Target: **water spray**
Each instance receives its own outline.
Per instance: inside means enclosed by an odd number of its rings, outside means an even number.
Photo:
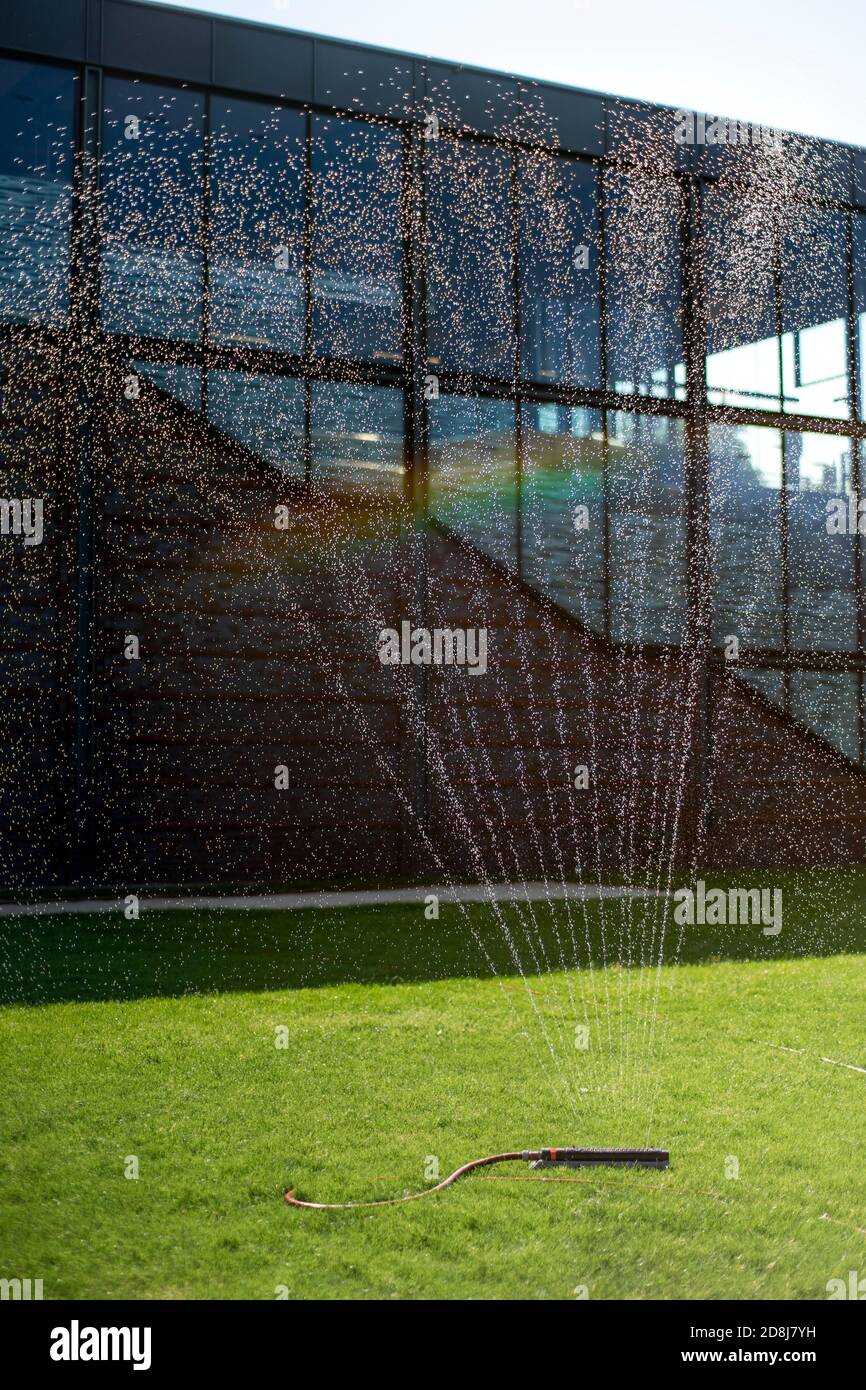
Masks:
[[[434,1186],[418,1192],[396,1197],[364,1202],[324,1203],[307,1201],[297,1198],[291,1189],[284,1192],[284,1200],[292,1206],[316,1210],[341,1210],[392,1205],[427,1197],[443,1190],[473,1170],[503,1162],[528,1162],[533,1169],[567,1169],[604,1166],[649,1168],[663,1170],[669,1167],[669,1151],[659,1149],[550,1147],[536,1150],[513,1151],[480,1158],[463,1165]]]

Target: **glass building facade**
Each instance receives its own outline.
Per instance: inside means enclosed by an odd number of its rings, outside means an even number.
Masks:
[[[86,373],[86,360],[120,361],[298,487],[422,498],[424,514],[557,604],[599,639],[653,650],[692,644],[720,667],[731,636],[740,644],[736,670],[773,703],[858,763],[864,763],[864,605],[862,541],[856,529],[828,530],[829,504],[859,497],[866,422],[866,160],[861,152],[802,141],[789,147],[803,177],[780,180],[770,155],[675,145],[673,112],[643,111],[612,100],[233,23],[103,0],[97,7],[36,5],[44,23],[0,22],[0,340],[6,353],[50,343],[59,373]],[[104,380],[87,383],[97,407]]]

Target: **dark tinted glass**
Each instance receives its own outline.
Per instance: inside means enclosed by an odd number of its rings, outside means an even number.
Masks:
[[[210,371],[208,379],[208,416],[214,426],[280,473],[298,477],[304,474],[304,429],[305,413],[303,383],[290,377],[254,375],[233,371]]]
[[[102,322],[106,331],[162,338],[197,339],[201,331],[203,265],[202,245],[203,95],[183,89],[170,90],[148,83],[106,78],[104,87],[103,150],[101,169],[102,199]]]
[[[211,179],[209,291],[211,340],[215,342],[276,349],[299,354],[303,348],[304,318],[302,268],[306,119],[302,114],[255,103],[214,98],[211,109]]]
[[[788,412],[844,419],[850,414],[847,341],[847,263],[845,214],[798,208],[792,211],[781,247],[782,288],[782,362],[784,409]]]
[[[510,403],[458,396],[442,396],[430,405],[430,503],[432,515],[456,534],[513,571],[517,561],[516,532],[516,473],[514,431],[514,406]]]
[[[711,547],[714,587],[713,636],[720,645],[730,636],[737,637],[741,645],[780,650],[784,640],[781,523],[782,451],[780,432],[751,426],[710,425]]]
[[[612,411],[608,416],[610,635],[615,642],[665,644],[682,642],[685,622],[685,511],[684,466],[685,430],[684,421]]]
[[[311,407],[312,449],[311,477],[315,483],[335,492],[349,492],[372,496],[402,494],[404,472],[403,393],[395,388],[347,383],[313,382]]]
[[[399,361],[402,356],[402,250],[400,209],[402,162],[400,135],[392,129],[366,122],[316,116],[313,122],[312,166],[313,178],[313,226],[312,255],[314,352],[324,356]]]
[[[684,397],[685,368],[682,341],[682,287],[679,226],[684,211],[682,191],[675,180],[640,171],[626,175],[612,172],[604,177],[608,387],[618,392],[679,399]]]
[[[780,407],[780,364],[776,317],[775,276],[775,216],[758,202],[751,202],[741,191],[709,186],[703,193],[703,279],[706,297],[707,335],[707,393],[711,403],[777,411]]]
[[[510,377],[514,370],[514,302],[510,188],[511,156],[502,149],[441,137],[426,146],[428,238],[426,265],[428,296],[429,359],[432,366],[496,377]]]
[[[851,441],[840,436],[786,433],[785,438],[785,462],[788,499],[789,630],[791,647],[809,650],[852,650],[856,645],[855,584],[855,538],[847,525],[841,531],[832,523],[828,530],[828,503],[832,512],[836,511],[831,499],[837,499],[838,511],[848,522],[852,459]]]
[[[522,576],[599,633],[604,633],[604,540],[605,530],[604,441],[601,412],[578,407],[526,404],[523,408],[524,454],[522,481]]]
[[[63,320],[68,313],[74,123],[74,95],[78,86],[71,72],[0,57],[0,317],[6,320],[51,323]]]
[[[854,214],[852,218],[855,304],[859,365],[860,389],[860,418],[866,420],[866,214]]]
[[[595,169],[592,165],[558,159],[542,151],[519,155],[519,172],[522,374],[530,379],[584,386],[598,385],[600,374],[600,316],[598,210]]]

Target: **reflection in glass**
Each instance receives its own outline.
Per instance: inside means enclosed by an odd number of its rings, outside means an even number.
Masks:
[[[428,242],[426,267],[428,295],[429,362],[432,366],[502,378],[513,375],[514,347],[512,231],[510,204],[511,155],[496,147],[478,145],[468,141],[442,138],[429,142],[426,150]]]
[[[102,202],[102,325],[108,332],[174,339],[198,339],[201,331],[203,266],[202,245],[202,184],[203,96],[187,90],[164,90],[154,84],[107,78],[104,83],[103,147],[101,166]]]
[[[294,477],[304,477],[304,390],[302,382],[289,377],[252,375],[234,371],[210,371],[208,378],[208,417],[216,428],[281,473]]]
[[[686,605],[685,570],[686,559],[684,466],[685,428],[682,420],[613,412],[608,417],[610,612],[610,636],[615,642],[669,644],[683,641]]]
[[[511,403],[459,396],[441,396],[430,405],[430,514],[485,554],[514,571],[517,563],[516,528],[516,472],[514,430],[514,408]]]
[[[69,304],[68,281],[71,233],[74,78],[69,71],[0,57],[0,319],[51,324],[67,317]]]
[[[193,410],[201,411],[201,373],[200,369],[173,364],[161,364],[136,360],[131,363],[132,368],[145,377],[161,392]]]
[[[785,433],[785,461],[788,496],[788,542],[790,646],[807,650],[852,650],[856,645],[855,580],[855,539],[852,535],[827,533],[827,505],[831,498],[845,499],[846,507],[851,484],[852,449],[850,440],[838,436]]]
[[[790,680],[790,711],[791,715],[830,743],[852,761],[859,761],[858,700],[858,677],[856,673],[834,673],[801,671],[792,673]]]
[[[524,404],[523,409],[524,453],[522,480],[522,572],[524,578],[600,634],[604,634],[604,543],[605,521],[604,473],[604,441],[601,412],[578,407]]]
[[[313,219],[312,243],[313,347],[318,355],[399,362],[402,358],[402,254],[400,205],[402,170],[401,139],[395,130],[367,122],[315,116],[312,127]]]
[[[682,194],[676,181],[640,171],[626,175],[613,171],[604,176],[606,217],[605,230],[608,387],[620,393],[679,399],[685,399],[685,373],[682,332],[679,220],[683,210]]]
[[[557,158],[542,150],[519,155],[522,374],[529,379],[585,386],[599,385],[600,356],[599,240],[596,177],[593,165]]]
[[[786,695],[785,690],[785,678],[783,673],[779,671],[760,669],[745,669],[737,671],[736,675],[751,686],[781,711],[785,708]]]
[[[760,408],[777,411],[780,407],[780,372],[774,277],[774,222],[760,204],[753,205],[743,198],[742,191],[709,186],[703,190],[703,279],[706,297],[707,341],[706,373],[708,399],[714,404]]]
[[[403,437],[403,392],[390,387],[358,385],[350,383],[313,382],[311,404],[312,454],[311,479],[330,491],[363,493],[371,496],[401,494],[405,471]]]
[[[853,214],[852,219],[853,235],[852,239],[853,253],[855,307],[859,366],[860,419],[866,420],[866,214]]]
[[[850,413],[847,341],[847,266],[845,214],[811,210],[798,213],[796,229],[782,238],[782,356],[783,406],[786,413],[816,415],[831,418],[846,418]]]
[[[710,425],[710,538],[714,592],[713,638],[720,645],[730,636],[736,636],[742,645],[781,651],[784,639],[781,522],[782,450],[780,432],[752,426]]]
[[[213,98],[211,110],[211,179],[209,288],[211,340],[217,343],[230,343],[300,353],[303,348],[304,314],[302,287],[302,263],[306,118],[300,113],[244,101]]]

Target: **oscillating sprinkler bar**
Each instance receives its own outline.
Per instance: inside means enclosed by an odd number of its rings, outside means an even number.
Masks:
[[[543,1149],[535,1152],[528,1152],[523,1156],[532,1162],[533,1167],[553,1167],[632,1166],[665,1169],[669,1166],[669,1151],[660,1149],[598,1148],[582,1148],[567,1147]]]

